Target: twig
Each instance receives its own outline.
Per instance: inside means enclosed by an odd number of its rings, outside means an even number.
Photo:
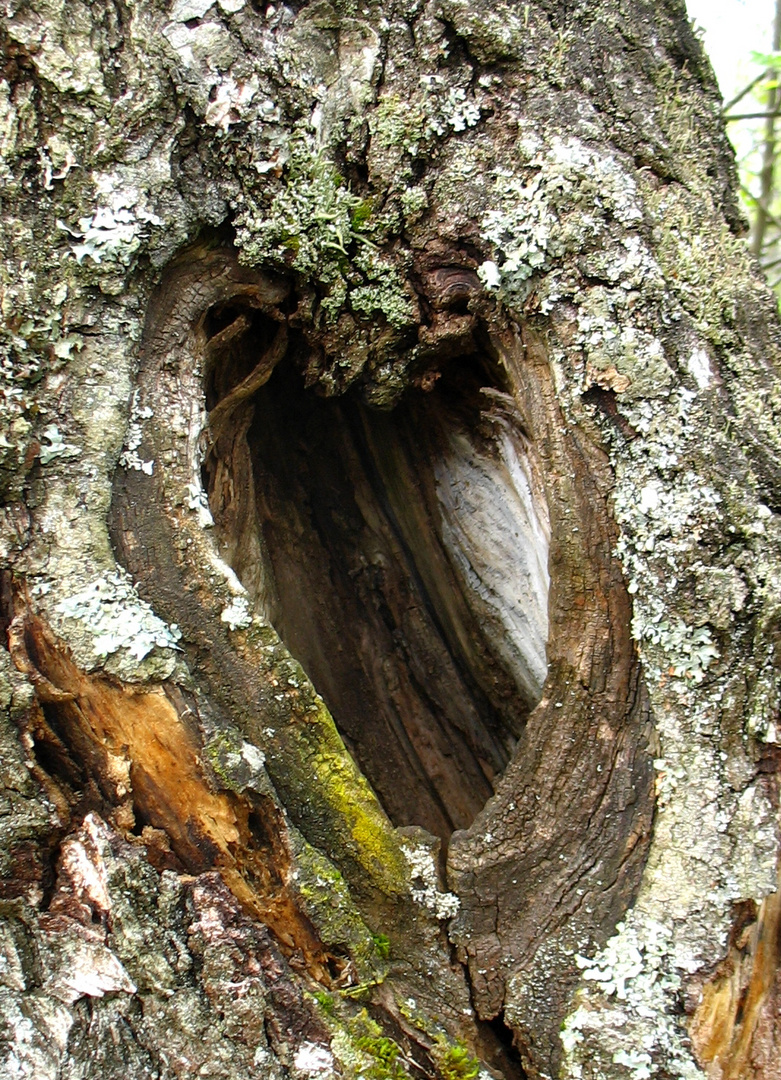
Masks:
[[[722,114],[724,115],[748,94],[759,83],[767,76],[767,71],[763,71],[752,80],[747,86],[728,102],[723,105]]]
[[[773,193],[775,174],[777,137],[775,127],[775,120],[779,112],[779,89],[775,82],[769,88],[768,99],[768,110],[765,116],[765,127],[762,154],[762,163],[760,173],[760,198],[757,202],[757,210],[749,245],[751,251],[758,260],[764,247],[767,223],[773,219],[768,209]],[[778,52],[781,47],[781,0],[776,0],[773,27],[773,39],[772,43],[774,52]]]
[[[772,269],[781,264],[781,256],[767,263],[760,263],[761,267],[766,274],[771,268]]]
[[[739,189],[760,208],[764,211],[767,220],[781,231],[781,219],[772,214],[766,205],[760,197],[754,195],[751,191],[741,184]]]
[[[722,114],[722,117],[725,123],[751,119],[773,119],[781,116],[781,111],[776,111],[771,113],[764,112],[760,113],[752,113],[738,114],[730,116]]]
[[[213,435],[231,414],[238,404],[250,397],[269,379],[276,365],[284,356],[287,346],[287,326],[282,323],[271,346],[266,352],[251,373],[221,400],[210,412],[208,418],[208,425]]]

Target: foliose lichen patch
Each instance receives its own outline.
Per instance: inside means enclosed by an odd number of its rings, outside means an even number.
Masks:
[[[90,645],[97,659],[105,659],[116,654],[120,663],[125,652],[137,664],[142,661],[155,649],[169,650],[178,648],[181,632],[177,626],[168,624],[154,614],[150,606],[141,600],[128,577],[118,570],[96,579],[81,591],[58,601],[55,610],[64,618],[75,620],[83,626],[81,633],[85,636],[88,627]]]

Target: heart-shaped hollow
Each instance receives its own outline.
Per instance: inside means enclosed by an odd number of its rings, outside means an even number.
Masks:
[[[394,409],[385,411],[367,406],[356,389],[334,398],[321,398],[305,387],[296,338],[270,319],[233,308],[213,309],[206,323],[216,347],[206,372],[206,398],[214,438],[202,472],[222,553],[325,700],[346,743],[395,825],[420,825],[446,840],[453,830],[467,828],[492,793],[530,713],[539,700],[546,674],[549,524],[538,462],[515,405],[487,351],[453,358],[413,382]]]

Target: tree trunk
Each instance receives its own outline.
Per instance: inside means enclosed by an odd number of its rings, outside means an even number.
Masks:
[[[0,650],[0,1076],[32,1078],[505,1078],[781,1077],[781,993],[778,879],[780,524],[779,327],[773,300],[747,251],[714,79],[680,3],[317,2],[265,6],[252,0],[5,1],[2,42],[3,326],[0,462],[4,650]]]

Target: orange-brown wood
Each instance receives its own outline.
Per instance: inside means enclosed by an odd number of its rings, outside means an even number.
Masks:
[[[269,927],[289,956],[294,956],[318,981],[329,982],[328,958],[314,928],[296,904],[290,885],[291,857],[285,838],[286,826],[281,812],[268,795],[217,790],[204,766],[197,734],[184,720],[162,688],[140,691],[79,670],[67,649],[39,617],[23,613],[10,624],[9,640],[14,661],[23,672],[33,673],[48,711],[47,725],[65,753],[69,753],[98,788],[106,803],[121,810],[117,821],[126,827],[136,824],[163,830],[179,862],[192,874],[217,869],[240,903]]]

